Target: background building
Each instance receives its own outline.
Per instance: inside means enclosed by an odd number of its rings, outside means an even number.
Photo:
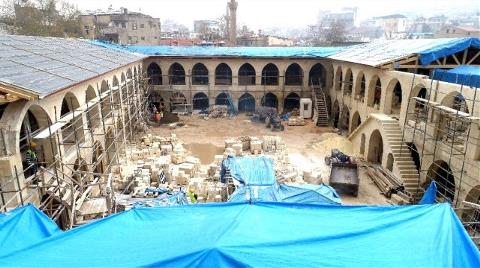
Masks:
[[[80,19],[83,35],[90,39],[101,39],[121,44],[157,45],[160,44],[160,40],[161,26],[160,19],[136,12],[130,12],[125,8],[120,8],[120,10],[109,9],[106,11],[101,11],[87,12],[87,14],[81,15]]]
[[[467,37],[476,37],[480,36],[480,29],[478,28],[466,26],[456,26],[450,25],[444,27],[438,31],[435,35],[436,38],[448,38]]]

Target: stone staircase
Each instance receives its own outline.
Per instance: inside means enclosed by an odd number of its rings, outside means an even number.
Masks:
[[[386,117],[379,120],[383,127],[384,133],[384,138],[389,145],[392,151],[394,161],[394,165],[396,165],[401,178],[404,184],[405,191],[409,193],[416,199],[422,196],[423,190],[417,189],[420,178],[419,174],[414,162],[407,144],[402,142],[402,131],[399,124],[397,120],[392,118]]]
[[[314,87],[313,90],[315,94],[315,103],[317,111],[317,121],[316,126],[321,127],[327,127],[328,125],[328,111],[326,105],[325,96],[322,89],[319,87]]]

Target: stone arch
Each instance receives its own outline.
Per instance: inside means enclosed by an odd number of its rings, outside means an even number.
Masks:
[[[448,114],[442,113],[438,113],[439,119],[437,125],[437,140],[445,140],[450,142],[455,139],[457,143],[461,140],[460,136],[465,136],[470,126],[470,123],[463,120],[455,120],[454,116]],[[469,113],[469,111],[465,96],[459,92],[455,91],[451,92],[440,101],[442,105],[464,113]]]
[[[203,92],[199,92],[195,94],[194,95],[192,101],[193,109],[196,110],[204,110],[208,108],[209,106],[209,100],[208,96],[204,93]]]
[[[87,126],[90,128],[95,128],[99,126],[100,122],[100,110],[98,102],[97,102],[90,104],[91,101],[97,98],[97,95],[95,90],[90,84],[87,88],[85,96],[86,103],[88,103],[87,120]]]
[[[339,127],[340,115],[340,110],[338,100],[335,100],[335,101],[332,108],[332,113],[333,125],[336,129],[337,128]]]
[[[241,112],[254,112],[255,110],[255,99],[252,95],[248,93],[243,93],[245,94],[241,95],[238,101],[238,111]]]
[[[170,107],[173,111],[174,110],[178,107],[184,107],[185,104],[187,104],[187,100],[184,94],[180,92],[175,92],[171,95],[170,100]]]
[[[285,85],[289,86],[290,85],[299,85],[299,86],[303,84],[303,70],[300,65],[296,63],[291,63],[288,67],[285,72]]]
[[[278,109],[278,99],[276,95],[272,93],[269,92],[263,96],[261,101],[261,105],[267,107],[273,107]]]
[[[208,85],[209,81],[209,73],[207,68],[204,64],[200,63],[198,63],[194,65],[192,69],[192,85]]]
[[[34,174],[34,167],[28,165],[26,161],[26,154],[27,150],[32,149],[37,153],[38,161],[40,165],[47,166],[53,162],[56,151],[56,139],[52,139],[53,149],[49,139],[34,140],[34,136],[40,132],[41,130],[46,128],[51,124],[51,120],[47,112],[39,105],[33,104],[24,112],[21,122],[20,129],[17,131],[18,135],[17,150],[22,159],[22,169],[26,178]]]
[[[215,72],[215,85],[232,85],[232,71],[230,67],[225,63],[221,63],[216,67]]]
[[[279,83],[279,72],[278,68],[275,64],[271,63],[269,63],[263,68],[262,72],[261,85],[278,85]]]
[[[300,96],[296,93],[292,92],[286,96],[284,100],[284,111],[291,111],[296,108],[297,109],[299,109],[300,105]]]
[[[354,98],[360,100],[358,101],[364,102],[366,90],[366,82],[364,73],[361,70],[357,75],[357,76],[354,88]]]
[[[364,155],[365,151],[365,147],[366,137],[364,133],[362,133],[361,137],[360,152],[361,155]]]
[[[352,119],[350,131],[353,132],[361,123],[362,122],[361,119],[360,115],[358,111],[355,111],[355,112],[352,117]]]
[[[349,68],[348,68],[345,74],[345,79],[343,84],[344,86],[343,90],[344,90],[343,94],[349,96],[352,95],[353,85],[353,77],[352,70]]]
[[[255,85],[256,81],[256,73],[254,68],[251,64],[247,63],[245,63],[239,68],[238,75],[238,84],[241,85]]]
[[[104,155],[104,151],[102,146],[100,142],[96,140],[93,146],[92,161],[92,169],[93,173],[102,174],[105,172],[105,168]]]
[[[229,103],[228,99],[229,97],[228,93],[223,92],[219,94],[218,94],[215,100],[215,105],[228,105]]]
[[[385,109],[385,113],[388,114],[394,114],[398,115],[400,112],[402,100],[402,88],[400,82],[395,78],[390,81],[390,82],[387,87],[386,92]]]
[[[464,211],[462,215],[462,219],[466,222],[477,223],[476,226],[472,226],[478,233],[478,224],[480,221],[480,210],[476,209],[469,208]],[[468,192],[465,198],[465,201],[476,204],[480,204],[480,185],[476,185]]]
[[[348,132],[349,128],[350,120],[350,112],[349,108],[345,105],[342,107],[340,123],[339,128],[343,130]]]
[[[375,129],[370,136],[368,152],[367,159],[369,162],[381,164],[382,163],[383,155],[383,139],[381,134],[379,130]]]
[[[340,91],[342,88],[343,79],[342,74],[342,70],[341,66],[338,66],[336,71],[335,74],[335,78],[334,87],[336,91]]]
[[[72,148],[75,144],[79,142],[84,141],[83,120],[80,112],[76,112],[74,111],[80,107],[80,105],[75,95],[71,92],[67,92],[63,98],[60,110],[60,119],[64,118],[71,113],[73,117],[66,125],[62,127],[62,133],[63,143],[65,151],[67,151]]]
[[[320,63],[316,63],[316,64],[312,66],[309,72],[309,85],[312,86],[320,86],[320,87],[325,89],[327,77],[327,73],[325,67]]]
[[[443,199],[442,201],[454,202],[456,184],[455,183],[455,178],[449,164],[442,160],[437,160],[431,164],[427,172],[427,176],[426,185],[424,185],[425,189],[427,188],[431,181],[435,181],[437,185],[437,198]]]
[[[380,78],[376,75],[370,79],[370,81],[368,91],[367,102],[367,106],[372,107],[379,107],[380,105],[381,98],[382,92],[382,86]]]
[[[174,62],[169,68],[168,74],[169,78],[169,84],[174,85],[184,85],[186,84],[185,79],[185,70],[182,65],[176,62]]]
[[[386,167],[389,171],[393,171],[394,158],[392,153],[389,153],[387,156],[387,160]]]
[[[147,70],[148,83],[152,85],[162,85],[163,80],[162,76],[162,72],[160,66],[154,62],[153,62],[148,65]]]

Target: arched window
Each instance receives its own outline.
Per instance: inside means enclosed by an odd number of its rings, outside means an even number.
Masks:
[[[201,63],[198,63],[194,65],[192,71],[192,84],[195,85],[207,85],[208,83],[208,70],[205,65]]]
[[[239,85],[255,85],[256,81],[256,74],[255,70],[252,65],[248,64],[250,63],[245,63],[240,67],[238,77],[239,81]]]
[[[317,63],[310,69],[309,76],[309,85],[312,86],[320,86],[323,88],[325,87],[326,83],[326,71],[323,65],[319,63]]]
[[[303,83],[303,71],[301,67],[296,63],[292,63],[287,69],[285,73],[285,85],[302,85]]]
[[[147,71],[148,80],[149,84],[156,85],[162,85],[162,74],[161,69],[156,63],[152,63],[148,66]]]
[[[261,84],[264,85],[278,85],[279,75],[279,71],[275,64],[270,63],[265,66],[262,71],[262,77]]]
[[[215,85],[232,85],[232,73],[231,69],[227,64],[223,63],[222,63],[218,65],[215,70]]]
[[[185,71],[183,67],[183,66],[178,63],[174,63],[170,66],[168,74],[169,76],[169,83],[172,85],[185,85]]]

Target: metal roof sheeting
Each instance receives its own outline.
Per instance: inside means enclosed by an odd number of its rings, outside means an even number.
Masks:
[[[418,39],[396,40],[379,40],[364,44],[353,46],[329,57],[331,59],[367,65],[376,67],[402,59],[411,56],[419,56],[420,63],[424,65],[428,64],[442,57],[461,51],[470,46],[480,46],[480,39],[476,38],[443,38],[439,39]]]
[[[82,40],[46,37],[41,37],[10,35],[0,35],[0,82],[22,88],[42,97],[96,76],[145,58],[141,55],[95,45]]]

